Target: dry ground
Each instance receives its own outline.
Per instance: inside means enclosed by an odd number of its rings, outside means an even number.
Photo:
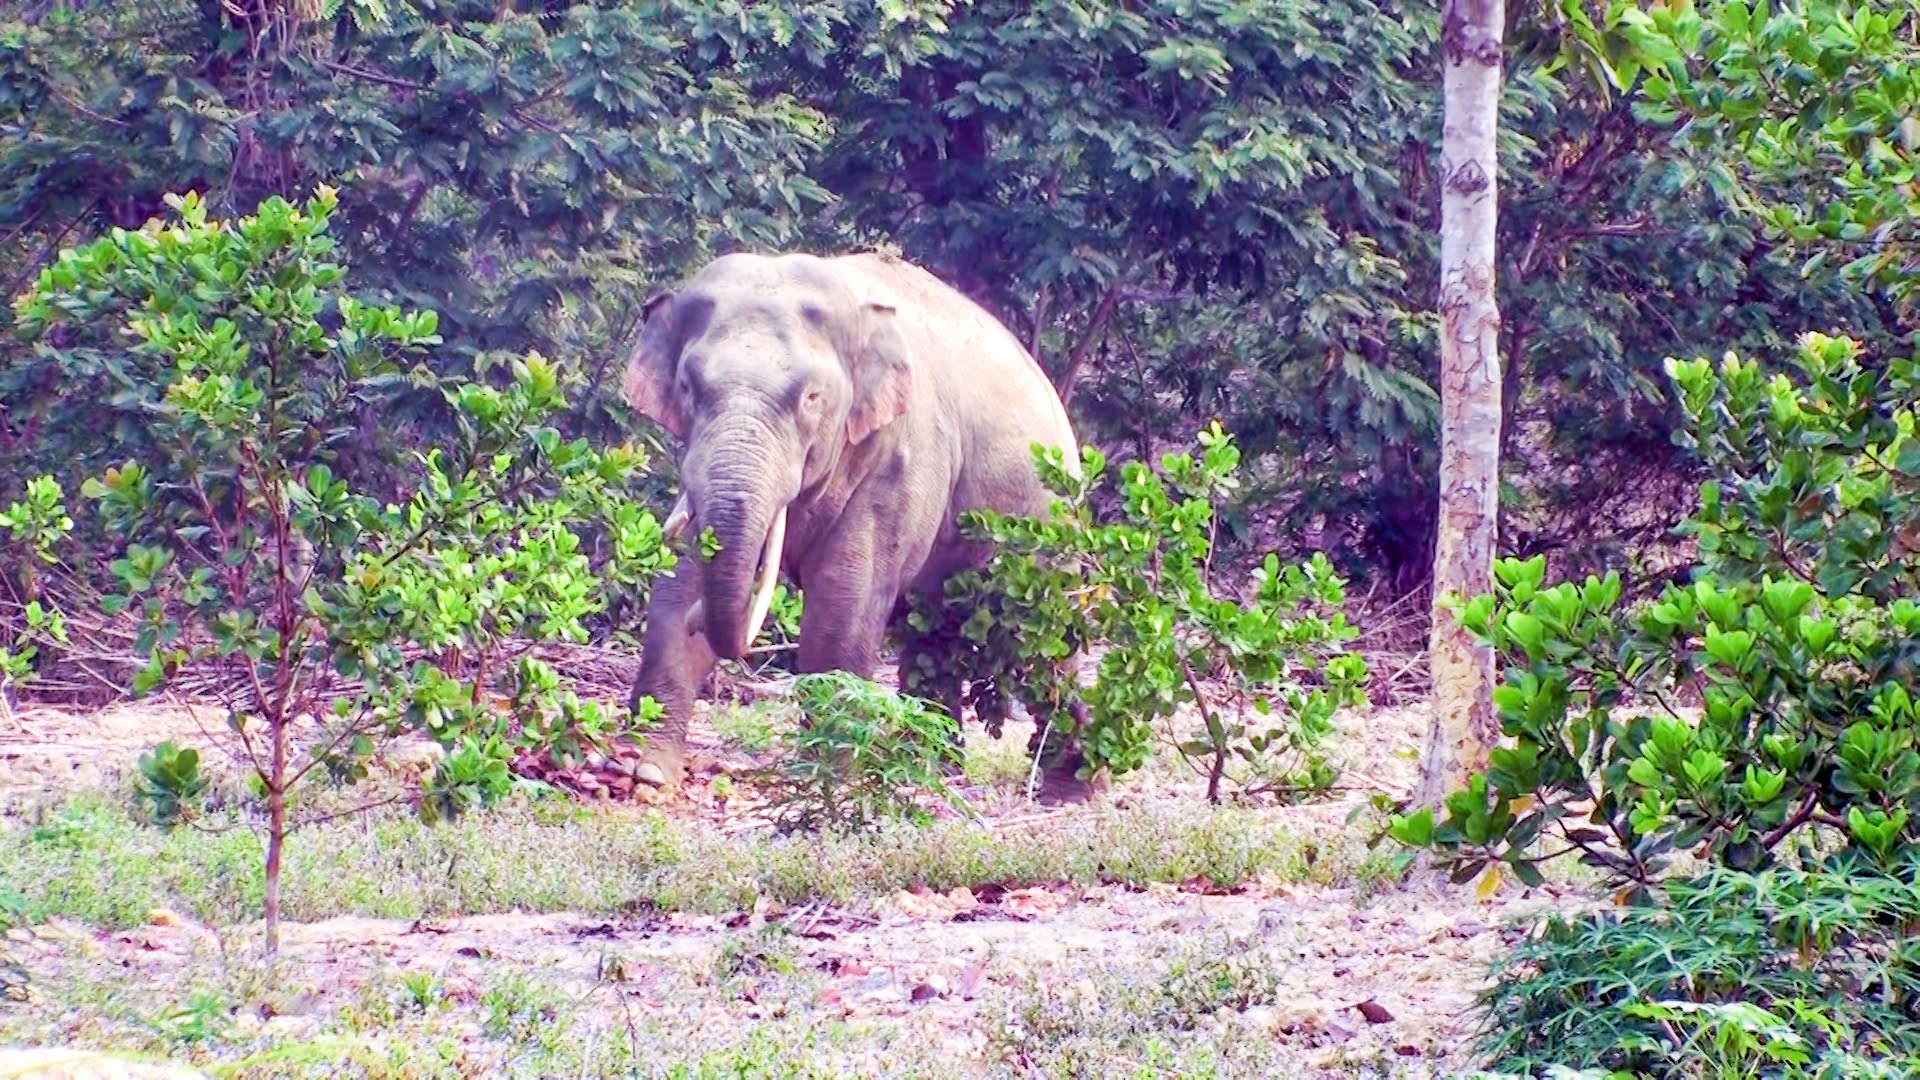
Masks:
[[[1417,707],[1344,716],[1338,742],[1344,790],[1315,805],[1231,811],[1212,825],[1193,778],[1171,764],[1148,769],[1093,806],[1042,811],[970,766],[968,793],[986,814],[964,854],[911,854],[937,871],[892,880],[885,864],[918,842],[899,833],[845,851],[821,839],[817,864],[837,882],[810,898],[805,859],[770,888],[750,857],[723,894],[756,899],[717,911],[684,881],[662,888],[613,830],[560,844],[577,861],[582,845],[655,885],[647,896],[619,898],[624,879],[609,879],[586,911],[515,899],[514,886],[447,885],[449,899],[420,900],[418,917],[373,918],[409,905],[327,881],[290,882],[297,896],[276,968],[258,960],[259,925],[175,882],[164,887],[92,875],[90,889],[132,891],[133,916],[53,917],[10,933],[13,960],[27,971],[27,1001],[0,1002],[0,1044],[126,1051],[223,1075],[989,1075],[1456,1075],[1472,1067],[1473,994],[1522,915],[1583,902],[1581,890],[1561,883],[1530,891],[1511,883],[1487,897],[1419,873],[1398,880],[1362,840],[1378,823],[1367,797],[1406,790],[1426,713]],[[0,845],[43,841],[69,792],[123,792],[133,759],[160,738],[207,746],[220,718],[186,707],[144,705],[79,715],[43,708],[24,711],[20,730],[0,732]],[[648,828],[690,868],[701,845],[764,843],[699,782],[745,758],[703,721],[695,727],[704,763],[686,797],[658,808],[606,803],[494,841],[484,830],[446,844],[514,845],[570,828]],[[319,862],[293,863],[294,877],[370,875],[373,892],[409,890],[440,841],[391,823],[295,837]],[[1058,880],[1010,880],[993,867],[1001,845],[1011,865],[1035,865],[1030,851],[1166,827],[1165,842],[1247,850],[1195,852],[1194,866],[1227,860],[1244,869],[1226,888],[1202,874],[1177,878],[1184,853],[1160,850],[1158,869],[1108,872],[1106,855]],[[973,755],[999,756],[998,773],[1017,776],[1026,732],[1011,729],[997,746],[975,734]],[[0,894],[44,895],[52,885],[0,879]],[[415,749],[389,765],[404,773],[427,759]],[[611,867],[547,868],[591,880]]]

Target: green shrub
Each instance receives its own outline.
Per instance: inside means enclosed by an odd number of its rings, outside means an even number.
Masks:
[[[1910,879],[1780,870],[1752,874],[1722,870],[1666,888],[1666,906],[1617,909],[1572,918],[1554,917],[1500,962],[1482,1004],[1486,1011],[1484,1046],[1498,1070],[1536,1075],[1552,1066],[1600,1066],[1641,1076],[1877,1075],[1909,1075],[1920,1063],[1920,1016],[1914,1009],[1920,987],[1920,947],[1903,930],[1920,916],[1920,889]]]
[[[960,762],[956,724],[935,706],[841,671],[797,676],[793,695],[804,722],[779,736],[778,761],[749,775],[767,794],[770,808],[782,829],[860,830],[882,820],[904,818],[922,824],[932,819],[918,799],[928,793],[958,807],[958,796],[949,789],[942,774]]]
[[[1060,497],[1047,520],[979,512],[962,523],[968,535],[997,545],[988,566],[953,577],[942,604],[918,603],[911,615],[909,687],[950,701],[965,679],[964,697],[997,736],[1014,689],[1045,724],[1048,756],[1073,739],[1085,751],[1087,772],[1107,767],[1116,777],[1142,765],[1151,754],[1155,722],[1192,703],[1204,723],[1202,732],[1178,738],[1180,751],[1204,764],[1210,800],[1219,801],[1223,780],[1236,780],[1245,791],[1293,797],[1325,789],[1335,776],[1320,749],[1338,707],[1363,702],[1364,661],[1337,648],[1356,634],[1340,612],[1344,585],[1323,556],[1286,568],[1270,553],[1239,595],[1223,591],[1212,576],[1216,503],[1234,488],[1240,453],[1217,424],[1198,436],[1202,454],[1168,453],[1157,471],[1131,461],[1119,471],[1120,520],[1097,522],[1090,497],[1107,476],[1106,458],[1095,446],[1083,448],[1081,477],[1070,476],[1059,451],[1034,450],[1042,481]],[[1105,648],[1094,681],[1082,686],[1074,660],[1095,643]]]
[[[1914,439],[1920,368],[1911,357],[1866,366],[1851,341],[1810,334],[1797,358],[1798,379],[1728,356],[1717,368],[1703,361],[1671,364],[1690,440],[1713,474],[1687,527],[1699,544],[1700,562],[1692,581],[1628,611],[1617,577],[1546,586],[1543,560],[1501,562],[1496,593],[1465,603],[1460,617],[1507,665],[1494,699],[1509,746],[1494,750],[1489,771],[1449,798],[1440,821],[1429,810],[1395,820],[1394,833],[1405,842],[1442,848],[1462,878],[1499,859],[1528,881],[1538,880],[1537,862],[1573,852],[1637,890],[1657,879],[1674,850],[1695,850],[1736,870],[1774,866],[1782,850],[1832,848],[1823,858],[1884,870],[1914,866],[1920,855],[1920,755],[1912,690],[1920,654],[1920,443]]]

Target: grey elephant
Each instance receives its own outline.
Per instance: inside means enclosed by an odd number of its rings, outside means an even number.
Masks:
[[[623,377],[626,400],[683,442],[680,495],[665,524],[670,537],[711,527],[720,547],[710,560],[683,556],[672,575],[655,583],[633,698],[651,694],[665,712],[646,742],[637,778],[670,789],[683,779],[686,729],[697,693],[718,659],[740,659],[760,630],[782,571],[805,593],[796,666],[802,672],[841,670],[871,678],[888,628],[916,593],[938,598],[949,575],[987,559],[989,549],[960,535],[957,516],[973,509],[1042,515],[1051,500],[1032,467],[1032,444],[1061,448],[1071,468],[1079,452],[1064,407],[1039,365],[1003,325],[972,301],[911,262],[873,252],[832,257],[741,253],[718,257],[678,290],[650,297]],[[1049,768],[1047,791],[1055,798],[1082,798],[1095,785],[1074,777],[1083,759],[1070,745]]]

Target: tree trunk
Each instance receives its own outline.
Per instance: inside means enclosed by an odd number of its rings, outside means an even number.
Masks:
[[[1501,426],[1500,325],[1496,294],[1497,163],[1495,145],[1500,95],[1504,0],[1444,0],[1442,28],[1444,113],[1441,164],[1441,318],[1442,445],[1432,627],[1433,719],[1415,803],[1435,807],[1485,764],[1498,733],[1490,698],[1494,672],[1491,651],[1478,647],[1442,604],[1449,595],[1463,599],[1490,590],[1498,507],[1498,455]]]
[[[276,765],[274,778],[269,782],[269,813],[264,885],[265,953],[270,959],[277,955],[279,940],[282,856],[286,832],[286,819],[284,767]],[[275,761],[282,760],[283,734],[275,732]]]

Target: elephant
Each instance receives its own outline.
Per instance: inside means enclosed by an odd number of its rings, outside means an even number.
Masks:
[[[999,320],[935,275],[903,258],[875,252],[834,255],[740,252],[715,258],[679,288],[648,297],[626,363],[621,390],[628,403],[679,440],[681,491],[664,524],[669,538],[711,527],[719,551],[682,557],[650,597],[633,702],[650,695],[663,709],[658,725],[647,732],[635,779],[668,790],[684,780],[686,732],[696,695],[719,659],[739,660],[759,633],[782,572],[805,597],[795,667],[801,673],[838,670],[871,679],[889,627],[904,616],[915,593],[937,599],[951,574],[985,563],[991,546],[963,537],[958,516],[973,509],[1039,516],[1052,504],[1032,462],[1034,444],[1060,449],[1070,470],[1077,470],[1078,448],[1064,405],[1039,364]],[[1048,801],[1083,799],[1102,784],[1081,774],[1084,757],[1068,740],[1045,771]],[[959,722],[957,690],[944,704]]]

